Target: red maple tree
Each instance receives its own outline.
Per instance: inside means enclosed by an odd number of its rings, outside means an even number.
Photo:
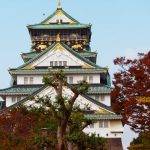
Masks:
[[[116,73],[114,75],[114,80],[113,82],[114,88],[112,92],[112,104],[114,109],[117,113],[121,113],[123,116],[123,123],[126,124],[130,125],[133,130],[137,132],[145,131],[150,130],[150,50],[148,53],[144,54],[140,53],[138,54],[138,58],[134,59],[128,59],[124,57],[117,58],[114,60],[114,64],[119,66],[120,70]]]
[[[46,125],[50,127],[51,124],[52,130],[53,129],[55,122],[52,117],[52,119],[51,120],[48,116],[51,114],[48,112],[43,112],[43,110],[34,108],[30,111],[27,108],[23,107],[15,107],[17,108],[2,110],[0,113],[0,149],[8,150],[6,149],[14,150],[12,149],[18,150],[22,150],[26,149],[31,150],[29,149],[36,150],[41,148],[42,144],[45,144],[45,141],[49,141],[49,143],[52,141],[56,142],[55,138],[57,137],[52,135],[46,138],[48,139],[43,139],[41,129],[46,127]]]

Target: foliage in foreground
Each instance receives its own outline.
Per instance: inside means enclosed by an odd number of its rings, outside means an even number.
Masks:
[[[4,113],[0,115],[0,150],[15,150],[28,150],[37,150],[42,149],[45,147],[52,149],[56,149],[57,139],[57,122],[54,117],[49,117],[53,115],[50,111],[46,111],[41,108],[34,108],[30,109],[30,110],[24,107],[18,107]],[[74,132],[73,132],[65,138],[74,143],[74,148],[76,148],[80,150],[88,149],[86,148],[93,149],[98,149],[96,150],[104,149],[105,144],[106,140],[100,137],[96,137],[94,134],[90,136],[84,133],[79,131],[78,128],[77,124],[74,124],[73,129],[74,127]],[[44,134],[45,130],[46,128],[46,134],[45,132]],[[82,116],[82,114],[79,115]],[[77,123],[79,123],[78,120]]]
[[[140,149],[138,150],[142,149],[140,150],[146,150],[150,149],[150,141],[149,143],[150,139],[150,132],[143,132],[141,133],[140,133],[138,137],[131,142],[130,145],[129,150],[135,150]]]
[[[121,113],[123,116],[123,120],[124,124],[127,124],[131,126],[134,131],[139,132],[150,131],[150,79],[150,52],[146,53],[148,54],[139,54],[138,58],[136,59],[126,59],[125,57],[117,58],[114,61],[115,65],[119,65],[120,71],[114,74],[114,79],[113,83],[114,85],[114,89],[112,92],[112,102],[114,110],[118,113]]]
[[[11,149],[15,148],[16,150],[25,149],[29,150],[32,149],[40,149],[43,147],[47,147],[52,149],[63,150],[70,150],[77,149],[75,150],[94,149],[92,148],[99,150],[104,148],[105,139],[98,137],[94,136],[96,135],[89,136],[83,133],[83,129],[92,123],[92,120],[85,119],[84,114],[85,110],[81,110],[75,103],[79,95],[87,92],[88,86],[85,81],[80,82],[79,84],[74,86],[70,86],[70,89],[73,95],[65,97],[63,93],[64,89],[68,86],[65,75],[62,71],[58,71],[60,72],[52,73],[49,75],[44,77],[43,81],[45,85],[53,88],[56,94],[55,98],[51,98],[51,95],[47,95],[44,97],[31,97],[28,99],[34,101],[37,107],[33,106],[20,107],[7,111],[0,115],[0,137],[1,143],[0,148]],[[89,109],[88,106],[84,108]]]

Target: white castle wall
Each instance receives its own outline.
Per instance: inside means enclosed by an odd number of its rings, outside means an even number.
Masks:
[[[123,128],[122,124],[120,120],[109,120],[108,125],[109,125],[108,128],[100,128],[99,126],[99,122],[94,123],[94,126],[92,127],[89,126],[83,130],[85,133],[90,134],[96,134],[98,136],[108,138],[121,138],[122,136]]]
[[[108,106],[111,106],[111,99],[110,99],[110,95],[106,95],[106,94],[105,95],[103,94],[102,96],[103,96],[103,99],[101,99],[101,95],[89,95],[92,98]],[[96,98],[96,97],[98,97]],[[98,99],[97,99],[98,98]]]
[[[8,107],[16,103],[18,101],[14,102],[12,101],[12,97],[14,96],[6,96],[6,107]],[[25,98],[25,96],[21,96],[21,100]]]
[[[43,76],[37,75],[29,75],[31,76],[25,75],[17,75],[17,85],[24,85],[24,78],[26,77],[31,78],[29,77],[33,77],[33,85],[38,84],[44,84],[42,82]]]
[[[24,77],[29,77],[27,78],[33,77],[33,84],[32,82],[33,85],[38,84],[44,84],[42,82],[43,76],[41,75],[28,75],[30,76],[26,75],[17,75],[17,84],[20,85],[24,85]],[[86,75],[87,77],[87,82],[89,82],[89,77],[92,76],[93,78],[93,84],[100,84],[100,75],[98,74],[94,74],[90,75]],[[73,77],[73,83],[76,84],[80,81],[82,81],[85,75],[67,75],[67,78],[72,77]]]

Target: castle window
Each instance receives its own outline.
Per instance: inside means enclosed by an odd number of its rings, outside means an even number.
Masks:
[[[93,76],[89,76],[89,83],[93,83]]]
[[[87,76],[85,76],[87,75],[83,76],[83,80],[86,81],[87,81]]]
[[[34,78],[32,77],[24,77],[24,83],[25,85],[29,84],[33,84]]]
[[[100,101],[104,101],[105,100],[105,96],[103,95],[100,96]]]
[[[58,20],[57,18],[56,23],[59,23],[59,19]]]
[[[17,102],[19,102],[21,99],[22,98],[18,96],[17,98]]]
[[[28,77],[24,77],[24,83],[25,85],[28,84]]]
[[[58,62],[56,60],[55,62],[55,66],[58,66]]]
[[[68,82],[69,84],[73,84],[73,77],[71,76],[69,77],[68,78]]]
[[[56,66],[62,66],[66,67],[67,65],[67,61],[50,61],[50,65],[51,67]]]
[[[102,128],[108,128],[108,121],[99,121],[99,127]]]
[[[95,95],[95,100],[99,101],[99,95]]]
[[[63,21],[64,20],[60,19],[60,23],[63,23]]]
[[[30,84],[33,84],[33,77],[30,77]]]
[[[89,125],[90,128],[94,128],[94,123],[93,123]]]
[[[62,61],[59,61],[59,66],[62,66]]]
[[[63,66],[67,67],[65,66],[67,66],[67,61],[63,61]]]
[[[19,96],[13,96],[12,99],[12,103],[15,103],[20,101],[21,99],[21,97]]]
[[[50,61],[50,65],[52,68],[53,64],[53,61]]]
[[[16,97],[14,95],[12,98],[12,103],[16,103]]]

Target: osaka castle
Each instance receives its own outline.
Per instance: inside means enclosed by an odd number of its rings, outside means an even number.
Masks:
[[[84,24],[80,22],[73,18],[62,9],[60,1],[55,12],[40,23],[27,26],[31,40],[32,45],[31,50],[27,53],[22,53],[21,57],[23,60],[23,64],[16,68],[8,69],[12,79],[12,83],[10,87],[0,90],[0,94],[1,98],[5,101],[5,107],[11,108],[22,104],[30,103],[29,97],[52,95],[54,94],[54,90],[50,87],[47,86],[45,87],[42,81],[43,77],[50,72],[55,72],[59,70],[63,70],[66,75],[68,84],[72,85],[77,84],[81,81],[84,80],[88,82],[90,86],[88,92],[88,93],[80,95],[77,99],[78,106],[88,105],[95,113],[87,114],[87,118],[94,120],[93,124],[84,129],[84,132],[90,134],[94,133],[98,136],[110,139],[110,145],[118,146],[117,150],[122,149],[121,138],[123,131],[123,126],[121,121],[122,117],[114,112],[111,107],[111,103],[110,94],[112,89],[111,86],[109,71],[107,67],[100,67],[97,63],[97,53],[92,51],[90,46],[91,40],[91,24]],[[69,87],[64,87],[65,94],[68,95],[72,93]]]

